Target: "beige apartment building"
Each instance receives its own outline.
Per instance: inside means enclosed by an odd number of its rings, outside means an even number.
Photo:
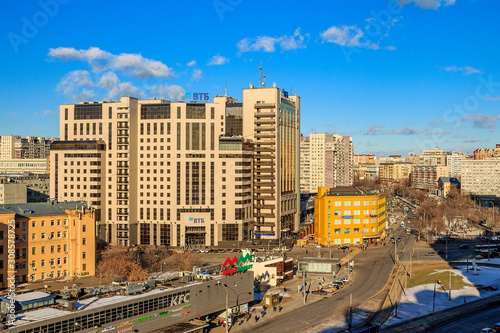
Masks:
[[[71,202],[59,203],[55,201],[49,201],[44,203],[32,203],[0,205],[0,288],[8,287],[8,271],[14,271],[13,269],[9,269],[9,259],[15,259],[15,281],[19,283],[66,277],[95,276],[95,211],[87,206],[79,202]],[[9,231],[9,225],[14,225],[15,233],[15,250],[11,248],[11,237]],[[9,255],[13,251],[14,256]]]
[[[467,159],[462,161],[462,166],[461,189],[463,193],[474,195],[488,195],[500,197],[500,158],[485,158],[480,160],[474,159]]]
[[[13,174],[22,173],[43,174],[47,174],[49,171],[49,164],[48,157],[44,159],[10,159],[0,160],[0,174]]]
[[[302,137],[301,154],[301,165],[306,167],[301,169],[301,191],[308,193],[315,193],[319,187],[326,187],[349,186],[353,184],[354,176],[354,172],[353,168],[354,160],[352,138],[347,136],[334,135],[329,135],[325,133],[311,133],[309,137]]]
[[[407,162],[387,162],[385,163],[379,163],[379,178],[380,182],[384,183],[401,182],[409,182],[411,172],[411,168],[415,164]]]
[[[84,200],[97,209],[97,236],[113,245],[128,246],[137,244],[192,247],[215,246],[225,242],[235,242],[247,239],[280,238],[282,230],[298,228],[299,211],[298,154],[300,101],[297,96],[285,97],[279,88],[264,88],[243,90],[243,104],[228,96],[215,96],[212,102],[172,102],[158,99],[142,100],[123,96],[119,102],[100,102],[60,105],[60,134],[64,141],[54,143],[51,148],[51,197],[61,200]]]
[[[311,173],[310,169],[311,165],[310,144],[310,137],[305,136],[301,135],[300,140],[300,193],[309,193],[310,191]]]

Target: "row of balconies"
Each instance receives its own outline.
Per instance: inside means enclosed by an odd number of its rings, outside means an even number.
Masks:
[[[255,109],[261,109],[265,108],[268,109],[275,108],[275,103],[255,103],[254,106]]]
[[[273,112],[255,112],[254,115],[255,118],[274,117],[277,115]]]

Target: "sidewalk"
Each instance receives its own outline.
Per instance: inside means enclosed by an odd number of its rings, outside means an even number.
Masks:
[[[280,286],[276,287],[271,287],[268,292],[280,292],[280,305],[282,308],[281,313],[279,310],[273,311],[273,308],[266,308],[264,316],[262,316],[263,302],[255,305],[250,308],[251,317],[250,320],[246,320],[240,325],[238,319],[229,330],[231,332],[252,332],[256,331],[256,327],[270,321],[279,316],[304,306],[304,297],[300,289],[303,284],[303,277],[297,274],[293,279],[285,282]],[[317,288],[320,282],[324,285],[331,283],[337,278],[342,277],[347,277],[347,253],[341,260],[342,268],[336,276],[308,275],[305,279],[307,289],[305,305],[313,303],[318,301],[325,297],[332,297],[331,292],[327,296],[313,295],[311,292]],[[308,254],[305,254],[305,250],[299,247],[295,247],[292,251],[288,252],[287,256],[297,259],[297,254],[303,254],[299,257],[317,257],[318,249],[313,245],[307,245]],[[349,254],[349,259],[351,260],[362,251],[358,247]],[[210,332],[219,333],[225,332],[225,327],[220,326],[212,329]],[[322,258],[328,257],[329,253],[329,249],[321,249]],[[355,272],[351,276],[351,278],[355,277]],[[255,317],[260,318],[255,322]],[[323,277],[325,281],[323,284]]]

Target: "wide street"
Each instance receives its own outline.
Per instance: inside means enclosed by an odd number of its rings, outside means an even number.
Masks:
[[[452,323],[440,328],[433,330],[433,332],[438,333],[461,332],[465,333],[472,332],[480,332],[482,328],[488,327],[493,329],[493,325],[500,322],[500,307],[498,307],[493,309],[487,310],[467,317],[462,319],[458,318]]]
[[[340,314],[349,304],[350,294],[352,294],[353,305],[356,305],[365,300],[373,296],[383,289],[390,275],[393,266],[394,246],[389,245],[383,246],[376,246],[362,252],[355,257],[355,278],[347,287],[340,289],[337,293],[318,302],[313,303],[282,315],[269,322],[264,322],[259,326],[252,328],[253,331],[258,330],[258,332],[297,332],[312,326],[331,317],[336,314]],[[409,250],[415,236],[408,236],[400,229],[396,227],[396,240],[399,235],[405,244],[398,246],[398,255],[401,257],[408,256]],[[405,253],[401,252],[406,245]],[[410,240],[410,245],[406,244]]]

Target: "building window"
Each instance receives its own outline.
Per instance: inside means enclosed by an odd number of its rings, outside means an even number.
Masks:
[[[361,204],[362,203],[358,200],[355,200],[354,202],[354,206],[360,206]]]
[[[86,232],[86,225],[82,225],[82,232]]]
[[[82,241],[82,245],[86,245],[86,238],[83,238]]]
[[[351,201],[344,201],[344,206],[351,206]]]
[[[86,253],[87,252],[82,252],[82,259],[86,259],[87,258]]]
[[[341,207],[341,201],[335,201],[335,206],[339,207],[340,205]]]
[[[32,240],[36,240],[36,233],[33,233],[32,236]]]

